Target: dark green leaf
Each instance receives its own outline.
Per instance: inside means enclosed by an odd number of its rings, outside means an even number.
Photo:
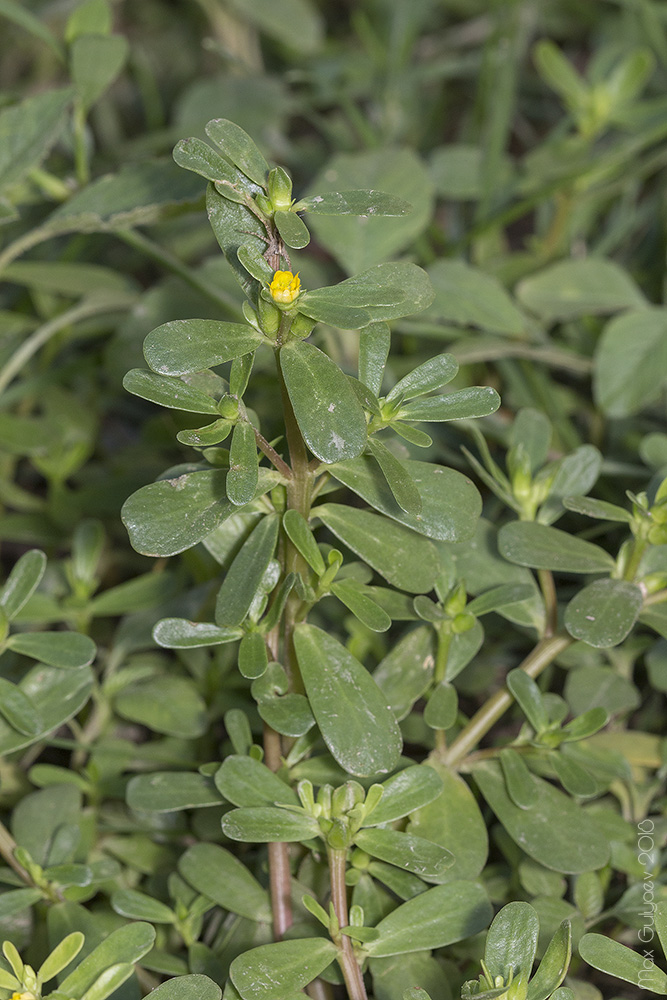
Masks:
[[[218,407],[213,399],[193,386],[189,386],[180,379],[175,377],[158,375],[153,372],[140,369],[133,369],[126,374],[123,380],[123,387],[135,395],[164,406],[189,412],[214,414],[219,415]]]
[[[500,397],[492,387],[484,386],[482,387],[471,387],[443,395],[426,397],[411,401],[401,407],[398,414],[401,419],[411,421],[429,421],[433,422],[474,418],[488,415],[496,411],[500,405]]]
[[[331,463],[359,455],[365,447],[367,438],[366,421],[363,410],[347,380],[337,365],[314,345],[301,341],[293,341],[280,350],[280,364],[297,421],[308,447],[322,462]]]
[[[232,627],[240,625],[245,618],[258,588],[273,556],[278,537],[280,518],[276,515],[267,515],[256,525],[236,556],[217,595],[215,618],[219,627]]]
[[[159,675],[143,680],[137,681],[122,689],[115,699],[115,709],[122,717],[145,726],[157,732],[188,739],[202,735],[208,724],[206,704],[197,691],[192,681],[183,677]]]
[[[457,374],[459,367],[455,358],[449,354],[441,354],[429,360],[398,381],[387,395],[387,401],[399,400],[408,400],[438,390],[451,381]]]
[[[376,669],[374,678],[395,715],[400,721],[407,716],[415,702],[423,695],[430,685],[434,666],[434,641],[432,629],[422,626],[413,630],[399,640],[392,650],[385,656]]]
[[[248,134],[239,126],[227,119],[215,119],[208,122],[206,126],[206,133],[222,150],[225,156],[241,170],[244,174],[261,187],[265,185],[269,167],[264,157]]]
[[[569,968],[572,952],[572,927],[569,920],[564,920],[561,924],[551,940],[536,972],[529,983],[526,1000],[547,1000],[554,995],[554,991],[560,986]]]
[[[291,211],[276,211],[274,215],[274,219],[276,227],[284,243],[289,247],[295,249],[301,249],[307,246],[310,241],[310,234],[305,224],[298,215]]]
[[[530,599],[534,592],[532,587],[527,584],[517,583],[513,584],[502,584],[483,593],[471,601],[466,607],[466,611],[478,617],[519,602]]]
[[[207,622],[199,623],[177,618],[167,618],[158,622],[153,631],[153,638],[157,644],[166,648],[192,648],[223,644],[236,641],[242,637],[242,630],[233,628],[222,628]]]
[[[195,772],[183,772],[169,771],[135,776],[130,781],[127,788],[127,803],[130,808],[142,811],[161,813],[174,812],[189,808],[201,808],[221,805],[222,801],[212,779]]]
[[[74,998],[81,998],[93,986],[104,971],[115,965],[136,963],[152,948],[155,938],[155,929],[149,924],[140,921],[120,927],[114,930],[82,960],[79,965],[57,986],[64,995]]]
[[[600,787],[593,777],[582,767],[563,753],[556,751],[549,756],[558,778],[567,792],[576,797],[584,798],[591,797],[599,793]]]
[[[78,668],[90,664],[94,659],[96,652],[95,644],[90,637],[73,632],[50,632],[46,633],[18,633],[10,636],[7,641],[7,645],[16,652],[35,658],[50,666],[68,669]]]
[[[40,550],[32,549],[21,556],[13,566],[0,594],[0,606],[8,620],[12,620],[19,612],[29,599],[39,584],[45,572],[47,560],[45,554]]]
[[[606,864],[609,856],[609,845],[601,829],[590,814],[586,813],[569,797],[541,778],[532,776],[538,787],[538,799],[535,807],[526,810],[516,806],[508,796],[500,767],[496,762],[485,762],[474,766],[473,773],[483,795],[510,836],[528,855],[547,868],[567,874],[574,874],[601,867]],[[564,829],[577,830],[576,838],[563,838],[560,832]]]
[[[151,369],[159,374],[176,376],[211,368],[253,351],[264,341],[263,335],[248,325],[201,319],[187,319],[168,322],[150,332],[144,342],[144,355]]]
[[[222,470],[213,469],[184,474],[173,479],[161,480],[143,487],[126,500],[122,508],[121,515],[135,549],[145,555],[173,555],[193,546],[202,540],[239,509],[227,499],[225,489],[226,473]],[[261,470],[257,496],[265,494],[279,481],[280,477],[269,470]]]
[[[380,393],[391,340],[390,329],[384,321],[370,325],[360,330],[359,339],[359,355],[358,362],[359,380],[369,388],[376,396]]]
[[[240,202],[244,201],[245,193],[238,188],[239,176],[229,163],[207,144],[197,137],[191,137],[179,141],[173,151],[173,158],[178,165],[194,172],[213,182],[226,182],[225,195]]]
[[[373,631],[383,632],[391,627],[391,619],[385,611],[368,596],[364,592],[354,581],[342,580],[334,582],[331,586],[331,592],[336,597],[364,624]]]
[[[337,537],[394,586],[412,593],[426,593],[432,589],[439,569],[436,550],[429,541],[400,525],[395,524],[377,514],[338,504],[323,504],[312,511]]]
[[[500,553],[511,562],[530,567],[570,573],[605,573],[614,568],[615,563],[611,556],[598,546],[553,527],[532,522],[515,521],[503,526],[498,533],[498,544]]]
[[[444,730],[449,729],[456,721],[458,710],[458,698],[456,690],[448,681],[441,681],[432,691],[427,702],[423,715],[424,721],[430,728]]]
[[[46,737],[64,724],[78,712],[88,700],[93,682],[93,676],[90,668],[86,666],[65,670],[44,666],[40,664],[30,671],[21,681],[19,687],[31,700],[42,722],[42,731],[38,734],[39,738]],[[35,742],[36,738],[22,735],[0,719],[0,754],[7,754]]]
[[[209,183],[206,194],[206,204],[209,220],[215,236],[231,267],[236,278],[245,292],[250,298],[255,299],[258,290],[256,281],[250,277],[237,255],[241,246],[248,245],[254,248],[259,256],[266,250],[266,232],[259,219],[243,205],[230,201],[227,196],[233,189],[226,187],[222,188],[224,195],[219,194],[214,185]]]
[[[251,807],[282,804],[292,806],[299,805],[298,800],[293,790],[264,764],[248,756],[229,755],[215,775],[215,785],[228,802],[239,807]]]
[[[427,275],[422,269],[413,264],[405,262],[394,262],[376,265],[336,285],[318,289],[305,293],[299,301],[300,311],[316,320],[354,329],[364,327],[373,322],[390,320],[420,312],[432,301],[433,293]],[[349,317],[346,322],[344,310],[349,310]]]
[[[325,742],[337,762],[352,775],[367,776],[390,772],[397,764],[402,744],[400,733],[395,717],[388,707],[384,696],[364,667],[339,643],[325,632],[311,625],[298,625],[293,636],[299,665],[312,710]]]
[[[596,648],[608,648],[618,645],[628,636],[636,621],[643,603],[643,595],[639,586],[628,581],[613,579],[596,580],[577,594],[569,603],[566,609],[564,623],[571,636]]]
[[[380,936],[366,945],[366,950],[373,958],[413,952],[417,941],[421,950],[428,950],[441,947],[472,936],[487,926],[492,914],[492,909],[485,892],[478,883],[469,881],[455,881],[437,886],[402,904],[376,926]]]
[[[176,917],[173,911],[163,903],[147,894],[131,889],[118,889],[113,892],[110,900],[112,908],[115,912],[132,920],[143,920],[153,923],[163,923],[170,924],[175,922]]]
[[[230,467],[226,482],[226,488],[229,499],[237,506],[243,506],[254,498],[257,487],[259,474],[257,449],[254,430],[251,424],[246,421],[240,421],[234,426],[229,457]]]
[[[584,935],[579,943],[579,955],[591,966],[609,975],[617,977],[658,995],[667,995],[667,975],[656,966],[652,958],[645,958],[641,952],[632,950],[619,942],[597,933],[589,933]]]
[[[304,211],[319,215],[389,216],[396,217],[407,215],[412,211],[412,206],[402,199],[383,191],[367,190],[351,190],[349,191],[334,191],[301,199],[295,207],[299,212]]]
[[[31,698],[22,691],[20,687],[0,676],[0,713],[15,730],[30,737],[37,736],[42,730],[42,720]]]
[[[533,907],[527,902],[510,902],[500,910],[494,919],[488,931],[485,947],[484,957],[490,976],[494,979],[499,976],[505,981],[511,969],[513,973],[513,982],[518,982],[524,990],[532,971],[537,946],[539,930],[539,919]]]
[[[206,975],[196,974],[176,977],[165,982],[156,987],[152,992],[155,996],[155,1000],[220,1000],[222,993],[221,988]]]
[[[189,847],[180,858],[178,864],[178,871],[197,891],[225,909],[254,921],[269,922],[271,918],[270,903],[268,893],[256,880],[241,861],[228,851],[218,845],[207,843],[200,843]]]
[[[515,805],[522,809],[530,809],[536,804],[539,789],[521,755],[515,750],[511,748],[504,748],[500,750],[499,757],[508,794]]]
[[[420,514],[422,509],[422,500],[417,487],[401,460],[396,457],[381,441],[371,437],[368,442],[368,449],[376,460],[387,482],[396,501],[405,512],[416,516]]]
[[[262,676],[268,667],[268,654],[264,636],[258,632],[252,632],[243,636],[240,643],[238,655],[238,664],[240,673],[245,677],[252,680]]]
[[[284,1000],[298,993],[322,972],[335,959],[337,952],[336,946],[329,940],[315,937],[274,943],[254,948],[235,958],[230,967],[230,975],[233,983],[243,1000]]]
[[[336,463],[329,470],[333,476],[363,498],[371,506],[395,520],[430,538],[447,541],[463,541],[472,536],[481,510],[481,497],[470,479],[455,471],[438,465],[409,460],[403,464],[417,486],[422,500],[422,511],[420,515],[408,515],[397,503],[375,461],[371,456],[362,456],[354,460]]]
[[[424,878],[432,877],[436,878],[452,865],[454,860],[450,852],[427,840],[410,834],[388,829],[364,829],[355,836],[355,842],[362,850],[379,859]]]
[[[632,522],[632,514],[626,509],[614,504],[584,496],[568,496],[563,499],[563,506],[567,509],[591,518],[626,523]]]
[[[549,728],[550,721],[547,707],[541,692],[534,679],[521,669],[514,669],[507,674],[506,685],[526,716],[536,733],[540,734]]]
[[[233,840],[250,843],[291,842],[307,841],[319,835],[320,831],[317,820],[304,814],[270,807],[244,807],[231,810],[222,818],[222,829],[226,836]]]
[[[304,517],[297,511],[293,509],[288,509],[283,516],[283,525],[289,538],[312,569],[320,576],[325,572],[325,566],[323,558],[313,535]]]
[[[415,765],[402,770],[382,783],[383,793],[380,802],[366,819],[364,825],[377,825],[389,823],[408,815],[438,798],[443,789],[443,783],[437,772],[428,765]]]

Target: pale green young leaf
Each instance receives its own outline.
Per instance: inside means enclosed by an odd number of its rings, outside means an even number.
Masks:
[[[454,859],[450,852],[423,838],[395,830],[378,828],[361,830],[355,837],[356,845],[374,857],[426,879],[439,877],[453,864]]]
[[[291,806],[298,805],[298,798],[292,789],[264,764],[248,756],[229,755],[215,774],[215,785],[226,800],[238,807],[252,807],[281,804]]]
[[[384,322],[378,322],[363,328],[359,333],[359,349],[358,366],[359,380],[369,388],[376,396],[380,393],[386,364],[390,348],[391,336],[389,326]]]
[[[218,415],[218,408],[214,400],[194,386],[189,386],[179,378],[161,375],[141,369],[132,369],[123,377],[123,387],[132,394],[160,405],[189,412],[213,414]]]
[[[412,206],[402,198],[377,190],[351,190],[347,191],[332,191],[319,195],[312,195],[301,199],[295,207],[295,211],[304,211],[316,215],[349,215],[371,217],[379,217],[383,216],[400,217],[410,214]]]
[[[539,921],[536,911],[528,902],[509,902],[502,908],[493,920],[488,932],[485,946],[484,959],[490,974],[493,979],[500,975],[506,981],[511,969],[513,973],[513,982],[517,981],[525,987],[532,972],[539,934]]]
[[[150,924],[139,922],[120,927],[113,931],[82,960],[78,966],[59,984],[59,991],[64,995],[74,998],[81,998],[94,984],[102,970],[118,964],[129,964],[137,962],[152,948],[155,938],[155,930]]]
[[[651,958],[645,958],[641,952],[633,950],[615,940],[596,933],[587,933],[582,937],[578,947],[579,953],[585,962],[602,972],[628,982],[659,995],[667,995],[667,975],[657,966]]]
[[[391,617],[353,581],[342,580],[334,582],[331,586],[331,593],[336,597],[365,625],[373,631],[380,632],[387,631],[391,626]]]
[[[176,919],[174,912],[165,904],[145,893],[132,889],[117,889],[112,894],[110,900],[112,909],[120,915],[132,920],[140,920],[160,924],[173,924]]]
[[[293,249],[302,249],[308,245],[310,241],[310,234],[305,224],[295,212],[279,210],[275,212],[274,219],[276,227],[284,243],[289,247]]]
[[[378,463],[396,501],[404,512],[417,516],[421,513],[422,505],[421,497],[417,488],[403,462],[399,459],[380,441],[375,438],[370,438],[367,447]]]
[[[153,638],[157,644],[166,648],[193,648],[224,644],[239,640],[243,634],[241,629],[233,628],[223,628],[207,622],[194,622],[180,618],[167,618],[159,621],[153,629]]]
[[[538,785],[534,782],[533,777],[521,755],[511,747],[507,747],[500,750],[499,757],[508,795],[517,807],[524,809],[530,809],[536,804],[538,793]]]
[[[314,572],[321,576],[325,571],[325,566],[323,558],[316,541],[304,517],[297,511],[293,509],[288,509],[283,516],[283,525],[287,535]]]
[[[13,566],[0,594],[0,607],[10,621],[17,615],[32,595],[39,584],[45,572],[47,560],[45,554],[40,550],[32,549],[22,555]]]
[[[232,840],[249,843],[294,842],[308,841],[320,834],[318,821],[307,815],[267,806],[235,808],[223,816],[222,823],[223,833]]]

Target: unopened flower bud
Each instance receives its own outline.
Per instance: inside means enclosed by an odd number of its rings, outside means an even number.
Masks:
[[[299,294],[300,290],[300,281],[298,273],[294,276],[291,271],[287,271],[277,270],[269,287],[270,293],[274,301],[282,305],[289,305],[295,301]]]
[[[274,210],[289,210],[292,204],[292,183],[291,179],[285,170],[281,167],[275,167],[269,172],[268,179],[268,193]]]

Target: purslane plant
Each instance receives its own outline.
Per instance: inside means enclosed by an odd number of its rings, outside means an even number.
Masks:
[[[606,724],[607,711],[593,708],[566,723],[567,707],[556,695],[545,699],[534,679],[576,640],[600,649],[621,643],[639,617],[660,630],[664,578],[645,569],[646,548],[663,543],[663,487],[652,502],[636,496],[632,514],[585,497],[600,473],[600,455],[589,445],[546,465],[551,435],[549,421],[530,410],[518,415],[504,474],[476,432],[484,463],[468,455],[482,479],[520,519],[503,527],[497,539],[504,566],[499,578],[498,556],[479,554],[481,501],[473,482],[456,470],[408,458],[391,432],[415,447],[429,447],[432,438],[415,423],[480,418],[496,411],[500,397],[488,386],[442,391],[458,374],[455,359],[446,353],[423,363],[382,394],[392,320],[423,310],[432,299],[427,276],[411,262],[382,263],[330,287],[306,289],[290,256],[310,241],[301,213],[400,215],[409,207],[378,191],[348,191],[293,200],[290,177],[279,167],[271,168],[245,131],[224,119],[206,126],[217,150],[193,137],[176,145],[175,160],[208,179],[207,206],[215,236],[246,294],[243,324],[194,319],[170,321],[148,334],[143,350],[150,369],[128,372],[125,388],[153,402],[212,418],[205,426],[179,432],[177,439],[199,451],[199,460],[172,469],[127,499],[122,515],[135,549],[150,556],[171,556],[203,542],[225,570],[214,600],[205,597],[196,619],[164,618],[154,627],[155,642],[186,657],[196,648],[238,644],[237,667],[256,705],[256,717],[228,710],[224,722],[236,753],[202,771],[226,805],[221,830],[229,841],[268,846],[269,894],[227,849],[214,843],[193,845],[183,855],[178,869],[197,890],[252,921],[272,920],[274,942],[246,948],[231,962],[225,995],[246,1000],[282,1000],[317,979],[344,983],[352,1000],[364,1000],[366,969],[380,990],[384,959],[411,954],[416,974],[430,975],[425,952],[468,938],[488,925],[493,910],[478,876],[485,859],[467,860],[444,847],[453,802],[473,841],[483,821],[470,791],[454,771],[473,771],[477,787],[512,837],[540,864],[564,873],[585,873],[607,864],[610,843],[580,803],[608,788],[610,766],[582,744]],[[490,930],[487,950],[508,950],[504,960],[487,958],[479,983],[466,983],[463,994],[564,1000],[572,994],[561,986],[571,956],[571,928],[565,920],[531,983],[538,918],[527,904],[510,904]],[[474,658],[484,639],[479,617],[494,611],[538,635],[538,643],[498,692],[463,727],[454,680]],[[368,633],[388,631],[394,621],[423,621],[401,638],[372,675],[318,614],[318,604],[329,597],[342,604]],[[550,526],[567,510],[627,523],[633,536],[615,560],[602,549]],[[251,406],[254,356],[264,370],[273,352],[285,434],[267,441]],[[319,324],[360,331],[357,378],[347,374],[316,343]],[[424,698],[423,722],[435,741],[427,766],[406,766],[399,723]],[[511,746],[473,752],[514,699],[527,723]],[[560,624],[552,572],[607,574],[574,595]],[[169,807],[170,774],[165,774],[163,806],[155,805],[155,778],[138,776],[128,786],[128,802],[134,809]],[[182,774],[177,800],[201,802],[200,775]],[[564,820],[578,824],[576,849],[558,837]],[[512,952],[510,940],[525,941],[525,956]],[[253,743],[258,718],[263,724],[262,746]],[[567,795],[543,779],[556,777]],[[230,363],[226,378],[212,369]],[[371,585],[374,573],[390,586]],[[126,901],[127,915],[142,911]]]

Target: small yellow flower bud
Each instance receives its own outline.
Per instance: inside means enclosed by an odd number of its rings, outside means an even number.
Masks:
[[[298,273],[294,276],[291,271],[282,271],[280,270],[275,272],[274,276],[269,288],[272,297],[275,301],[284,305],[289,305],[298,297],[301,284]]]

